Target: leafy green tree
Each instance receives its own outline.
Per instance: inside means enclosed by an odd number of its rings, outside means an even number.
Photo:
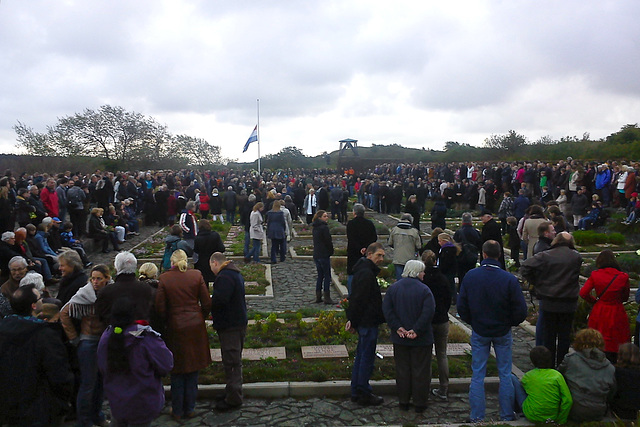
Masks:
[[[219,147],[213,146],[205,140],[184,135],[173,136],[168,132],[167,127],[158,123],[152,118],[139,113],[126,111],[123,107],[104,105],[95,110],[87,109],[80,113],[58,119],[56,126],[48,126],[46,133],[38,133],[21,122],[14,126],[18,138],[19,146],[23,147],[29,154],[68,157],[89,156],[103,157],[107,161],[124,165],[133,162],[139,164],[163,164],[169,162],[175,166],[176,160],[182,159],[184,165],[204,166],[222,164],[226,159],[222,158]]]
[[[606,140],[609,143],[626,144],[630,144],[637,141],[640,141],[640,129],[637,123],[633,124],[628,124],[622,127],[620,131],[614,133],[607,137]]]
[[[512,151],[510,152],[516,151],[520,148],[527,144],[527,138],[523,135],[519,134],[513,130],[509,130],[507,134],[503,135],[491,135],[489,138],[485,139],[485,146],[489,148],[493,148],[501,150]]]
[[[209,144],[206,140],[185,135],[178,135],[173,138],[172,151],[173,156],[184,158],[189,164],[201,167],[215,166],[228,163],[230,161],[221,157],[220,147]]]

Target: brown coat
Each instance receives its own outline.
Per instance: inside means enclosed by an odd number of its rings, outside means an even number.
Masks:
[[[166,320],[166,329],[165,342],[174,355],[174,367],[171,373],[178,374],[195,372],[208,366],[211,362],[209,342],[204,320],[211,308],[211,299],[200,271],[190,269],[185,272],[180,272],[176,267],[160,275],[155,307],[158,314]]]
[[[80,322],[80,330],[79,334],[74,324],[69,312],[72,305],[68,304],[64,306],[60,312],[61,323],[64,331],[71,342],[80,335],[85,335],[89,336],[100,337],[104,331],[106,327],[102,321],[101,323],[99,316],[95,314],[84,316]]]

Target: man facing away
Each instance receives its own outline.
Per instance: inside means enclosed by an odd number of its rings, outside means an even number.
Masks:
[[[212,315],[213,325],[219,336],[226,383],[225,393],[216,404],[216,409],[222,411],[230,410],[241,406],[243,402],[242,385],[243,380],[242,373],[242,353],[248,320],[245,298],[244,280],[239,270],[232,261],[226,259],[224,253],[214,252],[210,258],[210,266],[212,271],[216,276],[213,288],[212,301]]]
[[[351,387],[351,400],[363,406],[374,405],[379,405],[383,403],[383,398],[373,394],[369,381],[374,368],[375,350],[377,342],[379,325],[385,322],[382,307],[382,298],[380,289],[376,278],[380,270],[379,266],[384,260],[385,251],[381,243],[375,242],[367,246],[366,257],[359,260],[354,267],[354,277],[352,283],[352,291],[349,297],[349,305],[346,311],[348,321],[344,329],[358,333],[358,342],[352,374]]]
[[[11,297],[11,306],[15,314],[0,320],[0,398],[0,425],[27,425],[32,426],[59,425],[72,392],[74,379],[69,366],[67,352],[58,333],[44,321],[36,318],[36,314],[42,310],[42,297],[39,291],[31,284],[18,288]]]
[[[461,319],[471,325],[473,330],[471,338],[472,354],[472,377],[469,391],[470,411],[470,422],[474,423],[483,421],[486,407],[484,387],[484,380],[486,373],[486,366],[492,344],[495,351],[500,382],[499,391],[500,419],[505,421],[514,420],[514,389],[511,379],[512,355],[512,344],[511,327],[519,325],[527,316],[527,307],[518,281],[515,276],[501,269],[499,260],[501,249],[499,243],[493,240],[487,240],[482,247],[483,260],[481,266],[470,271],[464,277],[458,298],[457,309]]]

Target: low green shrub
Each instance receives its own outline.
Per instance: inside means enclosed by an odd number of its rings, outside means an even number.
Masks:
[[[620,233],[610,233],[612,234],[599,233],[593,230],[588,230],[584,231],[580,230],[576,230],[573,234],[576,244],[580,246],[586,246],[598,244],[604,244],[608,243],[618,245],[625,245],[625,237]]]
[[[623,271],[627,272],[640,273],[640,257],[636,254],[621,254],[616,257]]]

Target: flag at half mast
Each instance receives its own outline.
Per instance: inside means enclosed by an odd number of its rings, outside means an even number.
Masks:
[[[258,137],[257,136],[257,124],[256,126],[245,144],[243,149],[243,153],[246,152],[252,142],[257,141]]]

